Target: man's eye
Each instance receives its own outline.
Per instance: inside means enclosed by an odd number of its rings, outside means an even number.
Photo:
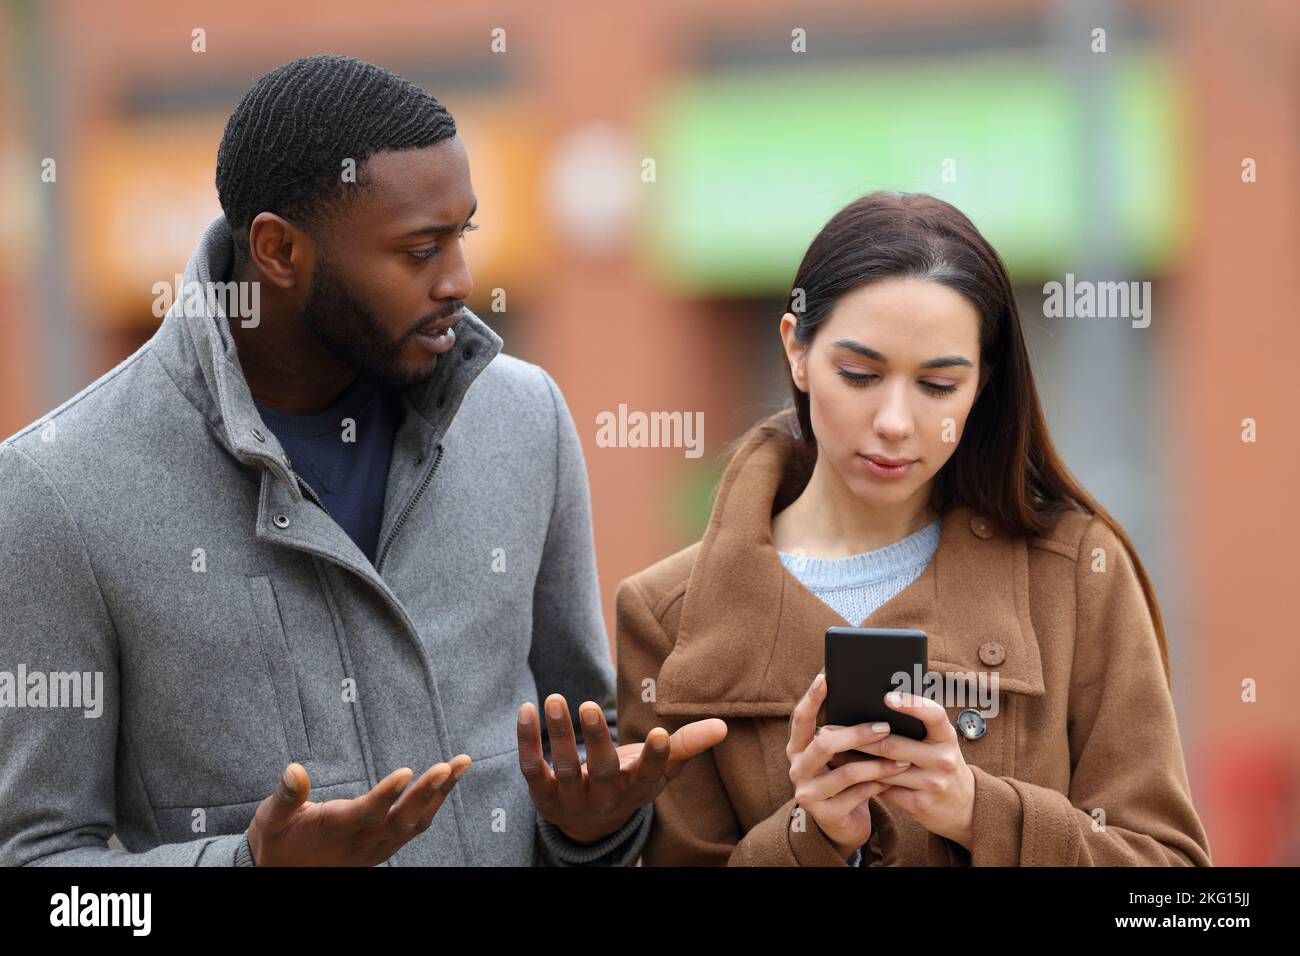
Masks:
[[[413,258],[420,261],[426,261],[439,252],[439,247],[435,246],[427,250],[421,251],[408,251],[407,254]],[[458,238],[463,238],[466,232],[473,231],[480,227],[475,223],[469,222],[462,230]]]

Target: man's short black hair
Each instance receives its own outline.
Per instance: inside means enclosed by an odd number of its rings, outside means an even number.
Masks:
[[[428,147],[456,135],[454,119],[438,101],[413,84],[383,68],[349,56],[325,54],[296,59],[262,76],[242,99],[227,123],[217,155],[216,185],[220,202],[234,235],[236,270],[247,261],[249,226],[259,212],[274,212],[318,235],[320,229],[367,186],[362,169],[365,160],[374,152]],[[344,180],[345,160],[353,160],[356,182]]]

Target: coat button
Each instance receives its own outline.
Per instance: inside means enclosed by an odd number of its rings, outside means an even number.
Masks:
[[[980,739],[985,734],[987,727],[986,719],[976,710],[968,708],[960,712],[956,719],[956,726],[963,736],[970,740]]]
[[[1005,659],[1005,651],[1003,646],[997,642],[988,642],[983,644],[979,647],[978,654],[980,659],[985,665],[994,666],[1001,664]]]
[[[255,427],[250,431],[255,440],[259,442],[265,442],[265,434],[258,428]]]
[[[972,518],[970,524],[972,531],[977,537],[987,540],[993,536],[993,531],[988,520],[980,515]]]
[[[288,527],[290,523],[290,519],[287,515],[280,513],[282,514],[276,514],[273,518],[273,522],[278,528],[283,529]]]

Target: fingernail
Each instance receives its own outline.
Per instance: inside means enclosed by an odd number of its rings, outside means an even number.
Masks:
[[[904,768],[910,766],[910,762],[906,761],[895,761],[895,766],[900,768]]]
[[[588,709],[581,713],[581,719],[584,725],[593,726],[597,723],[597,716],[596,711],[592,709]]]
[[[897,706],[901,705],[901,695],[896,692],[887,693],[887,700],[890,705]]]
[[[814,681],[813,686],[815,690],[820,690],[823,685],[825,680],[824,673],[818,673]]]
[[[463,766],[457,770],[453,772],[453,780],[459,780],[464,774],[468,770],[468,766]]]
[[[560,718],[563,713],[563,709],[557,700],[553,700],[547,703],[547,712],[549,717],[556,719]]]
[[[890,725],[885,722],[876,722],[871,725],[871,731],[878,733],[888,733],[890,729]]]
[[[522,705],[519,714],[519,722],[526,725],[531,724],[532,720],[532,713],[530,708],[526,705]]]

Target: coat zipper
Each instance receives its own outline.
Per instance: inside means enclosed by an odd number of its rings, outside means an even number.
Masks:
[[[443,445],[439,443],[433,464],[416,492],[399,517],[386,543],[376,566],[376,572],[381,573],[384,562],[398,533],[415,505],[421,497],[436,471],[442,459],[444,450]]]
[[[314,501],[331,519],[332,515],[311,487],[295,473],[294,476],[299,485],[304,491],[310,499]]]

